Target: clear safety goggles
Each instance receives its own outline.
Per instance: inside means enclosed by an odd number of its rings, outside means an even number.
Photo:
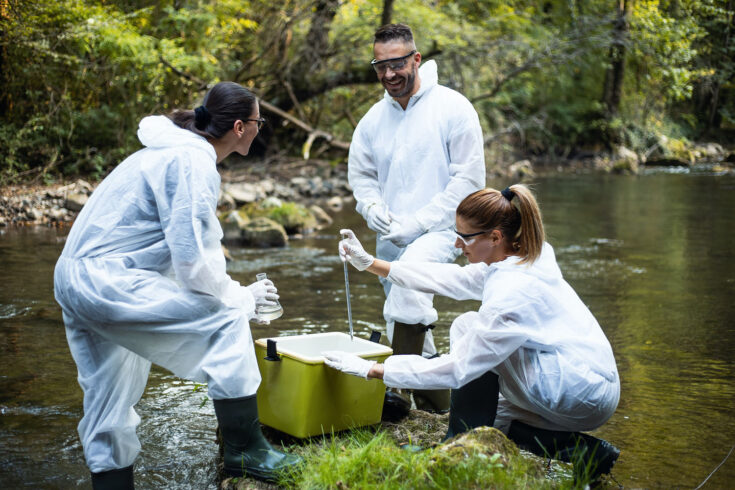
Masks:
[[[455,227],[453,232],[457,235],[458,239],[462,241],[465,246],[468,246],[475,242],[478,236],[489,232],[494,230],[481,231],[473,233],[466,233],[468,234],[458,232]]]
[[[400,70],[404,68],[408,62],[409,57],[416,53],[416,49],[404,56],[384,60],[380,60],[372,59],[371,64],[377,73],[384,73],[389,67],[393,72]]]

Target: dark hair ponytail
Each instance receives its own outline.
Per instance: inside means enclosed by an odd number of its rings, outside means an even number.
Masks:
[[[207,92],[200,106],[193,110],[176,110],[169,116],[175,124],[194,133],[209,139],[219,139],[232,129],[235,121],[240,120],[244,121],[252,116],[256,101],[255,95],[247,89],[234,82],[219,82]]]

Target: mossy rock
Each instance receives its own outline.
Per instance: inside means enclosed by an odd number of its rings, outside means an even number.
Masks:
[[[520,453],[520,449],[499,430],[491,427],[479,427],[455,436],[436,448],[436,453],[442,457],[454,460],[458,463],[469,456],[482,453],[490,457],[496,454],[500,454],[500,460],[503,464],[507,464],[510,458],[517,457]]]
[[[288,242],[288,238],[285,229],[279,223],[264,217],[259,217],[251,220],[241,229],[240,242],[241,245],[255,247],[284,247]]]
[[[285,202],[278,206],[273,206],[265,207],[255,203],[250,203],[241,207],[239,210],[252,218],[265,217],[278,223],[285,229],[288,234],[307,233],[317,228],[317,219],[311,211],[301,204],[290,202]]]
[[[611,172],[618,174],[638,174],[639,170],[638,162],[627,158],[622,158],[624,159],[619,159],[613,162],[611,169],[610,168]]]
[[[242,234],[242,230],[250,221],[250,217],[245,212],[240,209],[221,214],[219,218],[223,233],[223,241],[226,243],[239,243]]]
[[[667,138],[669,139],[664,139],[659,143],[663,149],[663,157],[672,160],[681,162],[687,165],[692,165],[695,161],[695,154],[690,144],[686,140],[673,138]]]

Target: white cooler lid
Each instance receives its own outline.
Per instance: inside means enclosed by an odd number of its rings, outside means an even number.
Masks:
[[[268,339],[275,341],[278,354],[284,355],[302,362],[312,364],[323,363],[325,359],[321,352],[335,350],[343,351],[363,357],[371,357],[383,355],[392,355],[392,348],[355,336],[352,341],[349,335],[341,332],[324,332],[326,333],[309,334],[294,336],[275,337],[258,339],[254,342],[261,347],[266,348]]]

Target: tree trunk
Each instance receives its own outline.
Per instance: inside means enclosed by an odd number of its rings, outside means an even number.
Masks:
[[[315,5],[313,14],[311,18],[311,25],[306,37],[306,42],[302,49],[301,63],[298,63],[298,68],[296,72],[301,76],[306,73],[310,73],[323,67],[325,58],[328,54],[329,44],[329,34],[332,21],[336,14],[340,4],[339,0],[318,0]]]
[[[7,61],[7,53],[5,44],[4,43],[0,49],[0,86],[4,87],[8,87],[7,70],[8,72]],[[0,118],[4,118],[9,113],[10,109],[9,91],[4,89],[0,94]],[[0,0],[0,17],[4,22],[8,17],[8,4],[7,0]],[[3,30],[0,30],[0,38],[5,38],[6,34]]]
[[[716,79],[713,87],[712,100],[707,120],[707,129],[718,129],[720,126],[721,118],[718,117],[720,102],[720,89],[722,84],[719,79]],[[735,17],[731,14],[726,28],[723,46],[723,49],[726,53],[730,44],[731,26],[733,26],[733,21]],[[717,70],[721,73],[726,70],[721,59]],[[729,1],[727,6],[728,12],[733,12],[733,2]]]
[[[384,0],[382,16],[381,17],[381,26],[386,25],[391,23],[392,21],[393,8],[394,0]]]
[[[609,52],[610,67],[606,70],[603,94],[603,102],[606,108],[608,118],[615,116],[618,112],[622,96],[622,88],[624,79],[625,59],[626,46],[628,34],[627,7],[624,0],[620,0],[617,14],[617,18],[613,27],[612,40]]]

